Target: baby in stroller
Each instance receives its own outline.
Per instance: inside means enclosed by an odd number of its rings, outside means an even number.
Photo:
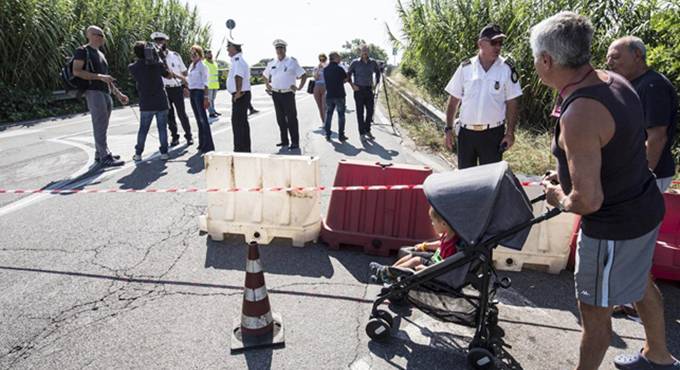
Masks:
[[[430,206],[429,213],[433,228],[440,237],[439,241],[429,242],[425,242],[418,244],[412,248],[407,248],[408,253],[391,266],[383,265],[376,262],[371,262],[369,266],[371,273],[371,281],[378,283],[389,284],[394,282],[400,275],[409,274],[405,269],[419,271],[429,266],[442,261],[447,258],[453,255],[457,252],[457,244],[459,239],[453,230],[442,217]]]

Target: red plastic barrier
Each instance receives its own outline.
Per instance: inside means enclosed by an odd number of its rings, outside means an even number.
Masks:
[[[427,240],[431,240],[437,237],[432,227],[428,212],[429,206],[422,189],[404,189],[400,190],[354,191],[332,190],[328,213],[321,230],[320,238],[332,248],[337,249],[342,245],[362,246],[365,253],[385,256],[405,245],[411,245]],[[433,172],[429,167],[350,160],[340,160],[333,186],[396,185],[420,185]]]
[[[665,280],[680,281],[680,194],[670,193],[665,193],[664,197],[666,212],[663,221],[661,225],[653,259],[653,264],[651,272],[655,278]],[[570,244],[571,252],[568,266],[574,268],[574,263],[578,230],[580,226],[580,217],[575,221],[574,230]]]

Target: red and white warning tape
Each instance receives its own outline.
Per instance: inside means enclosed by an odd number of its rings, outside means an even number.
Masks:
[[[56,195],[71,194],[117,193],[223,193],[246,192],[304,192],[327,191],[369,191],[392,190],[423,189],[423,185],[372,185],[368,186],[339,186],[327,187],[323,186],[309,187],[293,187],[243,188],[177,188],[157,189],[153,188],[141,189],[122,189],[118,188],[102,189],[95,188],[77,189],[4,189],[0,188],[0,195],[5,194],[52,194]],[[521,182],[521,186],[537,186],[541,184],[540,182]],[[680,181],[673,181],[673,184],[680,184]]]

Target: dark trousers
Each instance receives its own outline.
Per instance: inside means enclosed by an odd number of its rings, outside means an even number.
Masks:
[[[197,123],[199,134],[199,142],[198,149],[204,153],[212,151],[215,149],[206,110],[203,105],[205,94],[203,89],[192,89],[190,92],[190,101]]]
[[[505,133],[505,124],[498,127],[482,131],[477,131],[461,128],[457,140],[458,169],[461,169],[502,161],[502,153],[500,150],[500,145]]]
[[[299,145],[299,137],[297,113],[295,101],[295,92],[282,93],[274,92],[272,94],[276,115],[276,117],[280,132],[280,140],[285,146],[292,142],[292,145]],[[290,133],[290,142],[288,136]]]
[[[354,96],[359,132],[360,135],[371,133],[371,123],[373,122],[374,106],[374,95],[372,89],[368,87],[359,86],[359,91],[354,91]]]
[[[337,98],[331,98],[325,97],[326,107],[326,115],[324,127],[325,127],[325,132],[328,137],[331,133],[331,126],[332,122],[333,112],[337,109],[339,125],[339,136],[344,136],[345,128],[345,109],[346,111],[345,97]]]
[[[169,101],[168,124],[169,129],[171,133],[171,137],[173,141],[179,139],[179,135],[177,125],[175,118],[175,109],[185,134],[185,139],[190,140],[192,137],[191,128],[188,117],[186,113],[183,92],[183,88],[180,86],[176,87],[169,87],[165,89],[168,96]]]
[[[233,94],[232,97],[232,113],[231,118],[232,124],[234,152],[251,152],[251,147],[250,132],[248,118],[248,109],[251,103],[251,91],[246,91],[242,97],[237,100],[233,101]]]

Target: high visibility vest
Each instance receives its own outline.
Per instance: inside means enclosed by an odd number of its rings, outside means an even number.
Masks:
[[[218,67],[216,63],[205,60],[204,62],[208,69],[208,89],[215,89],[215,90],[220,88],[218,73]]]

